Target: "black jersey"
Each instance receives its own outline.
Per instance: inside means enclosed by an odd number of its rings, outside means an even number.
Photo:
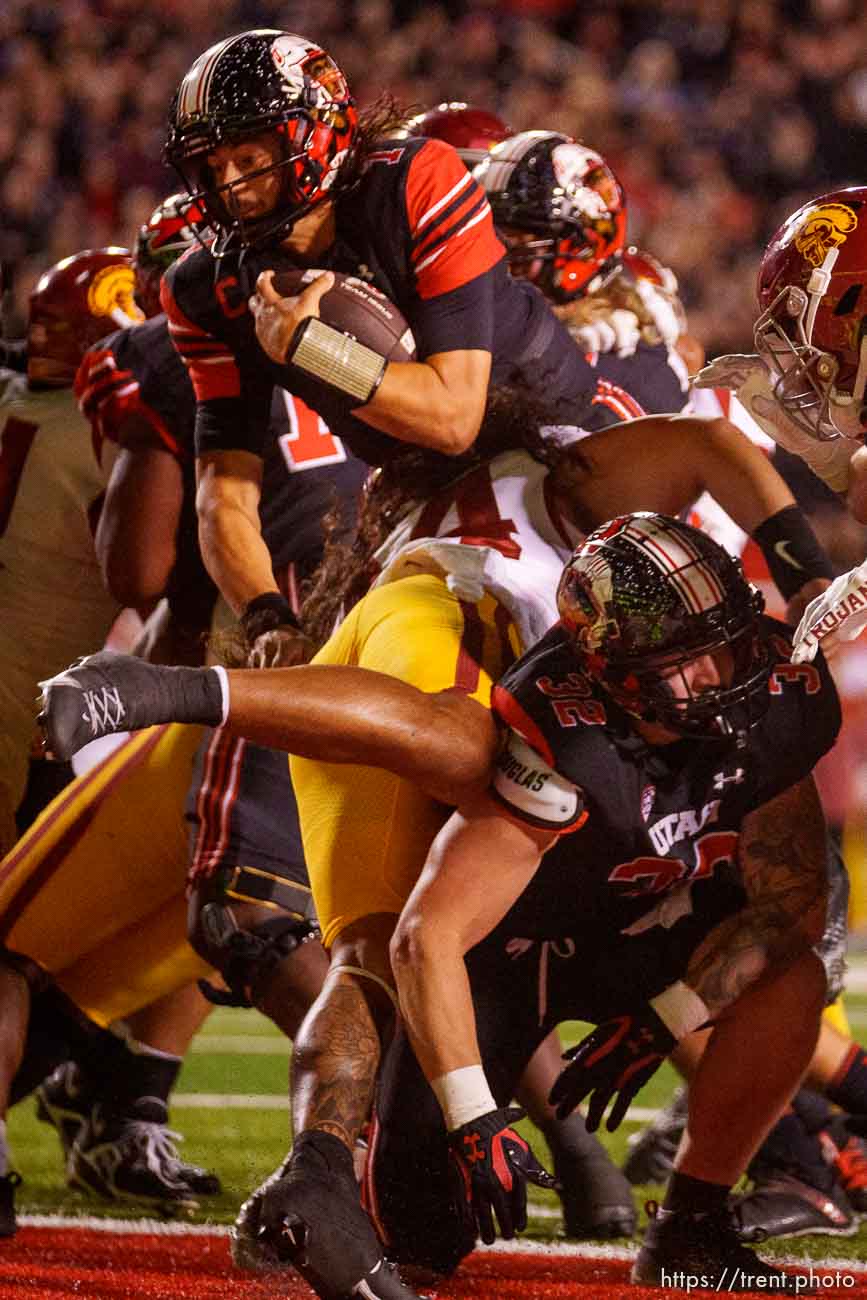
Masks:
[[[581,423],[596,388],[596,375],[537,290],[510,278],[485,195],[452,148],[440,141],[418,138],[385,143],[371,155],[358,186],[335,199],[336,241],[316,264],[323,269],[355,274],[371,282],[399,306],[412,327],[419,358],[454,350],[482,350],[492,354],[492,384],[520,381],[556,411],[560,423]],[[273,247],[229,254],[217,265],[205,249],[192,249],[171,268],[163,281],[163,301],[171,321],[173,339],[189,368],[200,406],[196,434],[198,451],[243,448],[261,455],[270,392],[275,383],[283,386],[317,410],[352,450],[374,464],[380,464],[403,445],[352,415],[353,400],[324,386],[293,366],[273,362],[259,346],[248,301],[260,270],[282,270],[295,264],[286,251]]]
[[[273,390],[266,432],[260,512],[263,536],[271,554],[276,576],[282,581],[290,564],[299,579],[308,575],[320,559],[323,539],[322,518],[337,505],[346,530],[354,524],[358,495],[367,469],[347,451],[318,415],[281,389]],[[194,496],[194,442],[196,401],[189,375],[171,341],[164,314],[111,335],[87,352],[76,380],[76,394],[98,440],[118,441],[125,420],[134,415],[149,428],[151,438],[178,458],[185,476],[185,496],[180,529],[186,542],[197,547]]]
[[[566,831],[544,857],[542,866],[508,918],[511,933],[543,938],[569,936],[591,945],[628,936],[655,938],[677,926],[705,931],[722,916],[743,905],[738,868],[738,841],[743,817],[810,773],[818,760],[833,744],[841,723],[837,694],[821,654],[815,664],[791,664],[788,628],[764,618],[762,634],[768,636],[778,658],[769,683],[770,705],[762,721],[749,733],[746,745],[686,740],[663,746],[645,745],[625,716],[591,679],[579,672],[561,627],[555,628],[508,671],[494,692],[493,709],[509,730],[492,789],[514,817]]]
[[[643,415],[679,413],[688,401],[689,387],[684,368],[676,369],[676,360],[664,343],[654,345],[641,341],[631,356],[621,358],[614,353],[587,353],[587,359],[597,372],[597,386],[593,401],[594,413],[585,420],[585,427],[596,430],[606,424]]]

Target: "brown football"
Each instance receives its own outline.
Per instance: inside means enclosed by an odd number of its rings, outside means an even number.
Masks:
[[[389,361],[406,362],[416,360],[415,342],[410,326],[397,306],[375,287],[356,277],[336,272],[334,286],[320,299],[320,316],[323,321],[369,347]],[[280,296],[295,296],[323,272],[317,269],[294,269],[274,273],[273,287]]]

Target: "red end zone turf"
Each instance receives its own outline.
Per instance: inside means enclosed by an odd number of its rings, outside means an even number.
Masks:
[[[25,1227],[11,1240],[0,1242],[0,1297],[7,1300],[165,1300],[262,1300],[266,1297],[283,1297],[287,1300],[311,1300],[312,1292],[292,1273],[254,1276],[236,1271],[230,1261],[226,1232],[115,1232],[83,1227]],[[479,1251],[465,1263],[456,1279],[420,1289],[433,1300],[540,1300],[650,1300],[685,1296],[685,1292],[632,1287],[628,1281],[629,1260],[539,1248],[532,1250]],[[863,1272],[814,1264],[819,1293],[867,1299],[867,1277]],[[699,1296],[711,1293],[695,1290],[690,1294]]]

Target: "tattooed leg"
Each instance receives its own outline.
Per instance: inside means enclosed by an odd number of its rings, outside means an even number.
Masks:
[[[331,971],[319,996],[309,1011],[295,1039],[292,1066],[292,1116],[295,1135],[314,1129],[329,1133],[352,1149],[370,1110],[382,1046],[393,1029],[395,1005],[390,994],[393,984],[388,955],[388,942],[396,920],[395,916],[380,915],[365,918],[343,931],[333,947]]]

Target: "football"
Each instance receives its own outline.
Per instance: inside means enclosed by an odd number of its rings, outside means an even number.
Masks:
[[[354,276],[334,272],[335,284],[320,300],[320,316],[323,321],[377,352],[388,361],[407,362],[416,359],[415,341],[410,326],[397,306],[375,287]],[[273,287],[280,296],[295,296],[323,272],[318,269],[294,269],[274,273]]]

